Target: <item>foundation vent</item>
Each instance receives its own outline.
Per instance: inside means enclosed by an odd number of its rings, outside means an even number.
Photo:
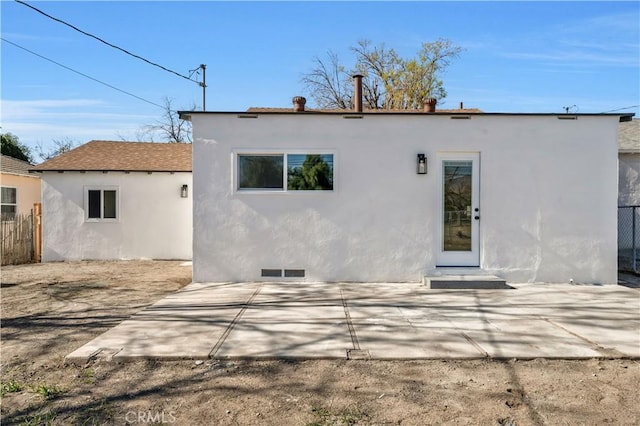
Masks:
[[[261,277],[270,278],[283,278],[281,277],[290,278],[304,278],[306,275],[306,271],[303,269],[261,269]]]
[[[284,277],[297,278],[304,278],[305,276],[305,270],[303,269],[285,269],[284,272]]]
[[[262,269],[261,272],[261,277],[282,277],[282,270],[280,269]]]

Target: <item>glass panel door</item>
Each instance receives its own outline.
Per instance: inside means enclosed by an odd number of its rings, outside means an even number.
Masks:
[[[479,266],[479,224],[480,220],[479,197],[479,153],[451,153],[439,155],[440,205],[440,230],[439,247],[436,262],[438,266]]]

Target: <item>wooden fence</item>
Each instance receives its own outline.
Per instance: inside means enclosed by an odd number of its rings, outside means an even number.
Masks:
[[[34,210],[29,214],[19,214],[9,220],[2,220],[0,224],[1,254],[1,264],[3,265],[27,263],[40,260],[41,244],[41,234],[40,219],[41,206],[39,203],[34,206]]]

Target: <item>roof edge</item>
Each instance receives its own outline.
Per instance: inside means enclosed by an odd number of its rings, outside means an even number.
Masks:
[[[636,113],[573,113],[569,114],[565,113],[528,113],[506,112],[450,112],[446,111],[431,113],[427,112],[415,111],[408,112],[400,111],[357,112],[350,110],[336,110],[335,112],[321,111],[312,111],[296,112],[292,110],[290,111],[263,111],[259,112],[235,111],[178,111],[180,119],[190,121],[193,115],[294,115],[298,116],[311,115],[351,115],[374,116],[396,115],[417,116],[546,116],[559,117],[564,116],[587,117],[599,116],[618,117],[620,122],[624,122],[631,121]]]
[[[1,171],[0,173],[4,175],[21,176],[21,177],[38,178],[38,176],[34,176],[31,171],[31,169],[30,168],[28,173],[19,173],[13,172]]]
[[[137,173],[191,173],[194,171],[192,169],[188,170],[168,170],[164,169],[160,170],[152,169],[148,170],[136,169],[82,169],[56,168],[50,168],[52,169],[44,168],[31,168],[28,173],[57,172],[114,172]]]

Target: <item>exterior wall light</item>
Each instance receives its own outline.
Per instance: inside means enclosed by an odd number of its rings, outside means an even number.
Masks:
[[[427,174],[427,159],[425,155],[426,154],[417,154],[417,174]]]
[[[188,186],[189,185],[186,184],[182,185],[180,195],[181,193],[181,198],[188,198]]]

